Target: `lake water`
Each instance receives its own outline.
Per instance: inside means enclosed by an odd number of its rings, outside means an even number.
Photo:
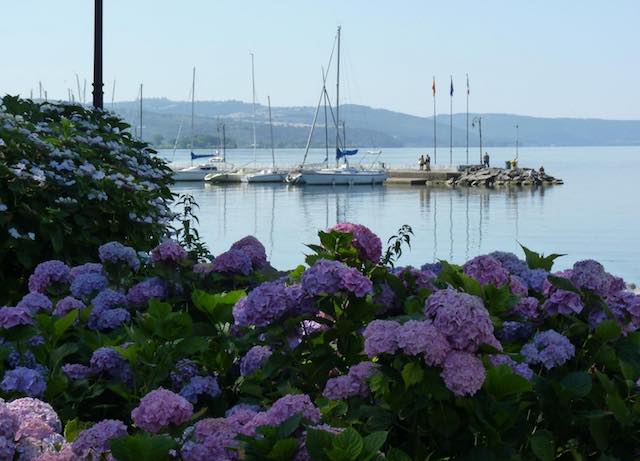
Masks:
[[[342,221],[361,223],[375,231],[384,242],[403,224],[409,224],[415,233],[411,250],[403,255],[401,263],[418,265],[440,259],[461,263],[473,256],[496,250],[510,251],[522,255],[518,242],[538,252],[568,254],[556,262],[557,269],[566,268],[577,260],[591,258],[601,261],[610,272],[622,276],[629,282],[640,282],[640,215],[638,208],[640,185],[640,147],[570,147],[528,148],[520,148],[520,165],[537,168],[543,165],[548,174],[564,179],[565,185],[540,188],[458,188],[411,186],[355,186],[351,187],[270,185],[182,183],[174,185],[174,192],[193,194],[199,204],[200,232],[214,254],[224,251],[236,240],[248,234],[254,235],[262,241],[274,266],[281,269],[291,268],[302,262],[306,250],[304,243],[317,243],[317,231]],[[417,165],[417,156],[430,150],[413,148],[390,149],[384,149],[380,160],[391,166]],[[277,164],[290,166],[300,163],[303,152],[300,148],[276,150]],[[492,164],[501,165],[514,156],[514,148],[489,148]],[[252,150],[227,151],[227,159],[238,166],[253,160]],[[168,160],[186,161],[189,151],[161,151]],[[258,164],[270,164],[270,150],[257,150]],[[466,151],[454,148],[453,163],[466,163]],[[439,149],[437,162],[449,164],[449,149]],[[317,162],[324,158],[324,148],[310,152],[309,159]],[[470,150],[471,161],[479,157],[478,147]]]

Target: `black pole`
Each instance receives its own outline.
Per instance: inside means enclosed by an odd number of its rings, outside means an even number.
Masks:
[[[93,106],[96,108],[103,109],[103,73],[102,62],[103,58],[102,54],[103,42],[103,35],[102,31],[103,27],[103,0],[95,0],[94,27],[94,64],[93,99]]]

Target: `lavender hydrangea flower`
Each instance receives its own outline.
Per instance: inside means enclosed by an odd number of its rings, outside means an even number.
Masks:
[[[25,397],[8,402],[6,405],[9,411],[20,421],[37,418],[46,422],[53,430],[55,432],[59,433],[62,429],[62,425],[60,420],[54,409],[47,403],[37,399],[28,397]]]
[[[511,275],[510,282],[509,281],[511,292],[514,294],[525,298],[528,294],[528,288],[525,282],[520,277]]]
[[[409,355],[423,355],[425,362],[429,365],[441,365],[451,348],[447,340],[433,325],[430,321],[422,321],[410,320],[403,324],[397,332],[397,340],[399,348]]]
[[[259,240],[253,236],[247,236],[232,244],[230,248],[232,250],[239,250],[244,252],[250,258],[253,268],[258,269],[265,267],[267,264],[267,257],[265,248]]]
[[[150,433],[157,433],[172,424],[178,426],[188,421],[193,414],[193,406],[183,397],[163,388],[159,388],[150,392],[141,399],[139,405],[131,413],[131,418],[136,426]]]
[[[33,369],[24,367],[18,367],[5,373],[2,382],[0,383],[0,387],[3,391],[8,393],[13,392],[24,394],[30,397],[39,397],[43,395],[46,389],[46,383],[42,375],[37,371]]]
[[[93,373],[103,374],[109,377],[115,378],[125,382],[129,380],[131,375],[130,365],[117,351],[109,347],[102,347],[95,350],[92,355],[90,361],[90,368]]]
[[[74,310],[82,310],[86,308],[86,305],[81,301],[71,296],[66,296],[57,302],[56,306],[53,312],[53,315],[58,317],[63,316]]]
[[[435,291],[425,302],[425,315],[431,320],[438,331],[445,336],[453,349],[475,352],[481,344],[488,344],[495,345],[497,341],[493,334],[493,326],[489,314],[480,298],[450,289]]]
[[[34,323],[34,321],[30,313],[26,308],[12,307],[2,307],[0,310],[0,328],[9,329],[17,326],[26,325],[30,325]]]
[[[248,254],[243,251],[232,249],[218,255],[214,260],[212,264],[213,271],[221,273],[234,274],[249,275],[252,270],[252,266],[251,259]]]
[[[540,315],[539,302],[537,298],[533,297],[520,298],[513,311],[525,318],[530,319],[537,319]]]
[[[25,295],[18,303],[15,307],[21,308],[25,308],[33,315],[37,314],[41,312],[50,312],[52,308],[52,303],[50,299],[45,295],[41,293],[37,292],[32,292]]]
[[[509,252],[495,251],[487,255],[498,261],[506,271],[507,270],[510,274],[520,276],[528,270],[527,263],[519,258],[514,254]]]
[[[195,376],[180,390],[179,395],[183,397],[192,404],[196,404],[200,396],[205,396],[214,397],[218,396],[221,392],[218,382],[215,376]]]
[[[131,287],[127,293],[127,300],[134,306],[146,306],[151,299],[156,298],[161,300],[166,297],[167,289],[165,282],[160,277],[152,277]]]
[[[393,354],[398,348],[398,332],[401,326],[398,322],[386,320],[374,320],[368,324],[363,333],[364,340],[364,350],[368,357],[373,357],[384,353],[389,354]]]
[[[80,275],[91,273],[96,273],[104,275],[103,268],[102,264],[96,263],[87,263],[72,267],[70,271],[70,280],[72,281]]]
[[[515,342],[525,341],[529,339],[533,333],[535,326],[527,322],[505,321],[498,333],[498,336],[501,341],[510,342],[514,343]]]
[[[176,364],[175,369],[170,373],[170,377],[173,387],[176,389],[180,388],[187,383],[194,377],[198,374],[198,367],[195,361],[188,359],[180,359]]]
[[[519,275],[523,281],[527,284],[528,288],[539,292],[543,291],[544,284],[547,280],[549,273],[543,269],[528,269]]]
[[[447,388],[457,396],[474,395],[483,385],[486,375],[485,369],[481,360],[472,354],[465,352],[452,351],[446,358],[443,365],[443,370],[441,374]]]
[[[437,278],[436,274],[428,270],[418,270],[411,266],[407,266],[403,267],[397,267],[392,270],[392,273],[400,278],[408,289],[433,289],[433,285],[432,282]]]
[[[570,280],[577,288],[586,289],[603,296],[607,294],[609,289],[610,279],[604,268],[599,262],[592,260],[585,260],[577,262],[573,265]]]
[[[55,260],[49,260],[41,263],[37,265],[32,275],[30,276],[28,285],[31,292],[35,292],[46,293],[50,286],[57,284],[64,285],[69,284],[70,271],[69,267],[61,261]]]
[[[62,366],[62,371],[72,380],[79,380],[86,379],[95,373],[91,368],[81,364],[68,363]]]
[[[108,285],[108,280],[103,274],[95,272],[89,272],[87,273],[79,273],[74,279],[71,285],[71,294],[77,298],[87,299],[97,292],[104,290]]]
[[[188,257],[187,251],[177,242],[173,240],[166,240],[151,250],[151,262],[158,263],[162,262],[165,263],[174,264],[179,263]]]
[[[373,286],[371,281],[356,269],[347,266],[337,261],[323,260],[318,261],[303,273],[301,280],[302,287],[307,294],[314,296],[325,294],[335,294],[343,290],[350,292],[361,298],[373,292]]]
[[[361,396],[366,397],[369,393],[369,388],[366,381],[377,372],[379,366],[371,362],[362,362],[351,367],[346,375],[336,377],[328,380],[323,391],[323,395],[327,398],[333,400],[340,400],[355,396]]]
[[[301,413],[304,418],[313,423],[319,423],[321,418],[321,414],[319,410],[312,402],[309,396],[304,394],[289,394],[277,400],[267,412],[268,425],[277,426],[289,418]]]
[[[532,364],[541,364],[547,369],[551,369],[564,364],[574,356],[575,352],[575,348],[568,338],[561,334],[553,330],[546,330],[535,335],[532,342],[528,343],[522,348],[521,353],[527,363]]]
[[[562,315],[579,314],[584,308],[580,297],[577,293],[561,289],[555,289],[552,293],[550,297],[545,301],[542,307],[543,311],[548,315],[552,316],[557,315]]]
[[[116,265],[120,264],[124,264],[133,270],[137,270],[140,266],[140,262],[134,249],[117,242],[113,241],[100,246],[98,250],[100,259],[103,264],[107,264],[108,263]]]
[[[468,275],[474,278],[482,284],[490,284],[499,287],[509,282],[509,274],[497,260],[490,256],[486,255],[481,255],[470,260],[463,265],[463,271]]]
[[[443,266],[441,262],[437,262],[433,263],[426,263],[421,266],[420,270],[424,272],[430,272],[436,275],[436,276],[440,274],[442,272]]]
[[[72,444],[72,450],[75,455],[84,459],[102,459],[103,455],[107,455],[110,451],[110,441],[116,438],[125,437],[127,434],[127,427],[121,420],[102,420],[91,427],[81,432]]]
[[[516,374],[517,374],[530,381],[533,379],[534,374],[533,372],[526,363],[519,363],[517,362],[507,355],[503,354],[490,355],[489,360],[492,366],[496,367],[502,365],[508,365],[512,370]]]
[[[258,345],[251,348],[241,360],[240,363],[240,372],[242,376],[249,376],[262,366],[272,354],[272,352],[270,348],[266,346],[260,346]]]
[[[382,254],[382,244],[380,238],[367,227],[359,224],[345,222],[343,223],[338,223],[329,229],[344,233],[349,233],[353,235],[352,244],[357,249],[361,259],[375,263],[379,262]]]
[[[13,439],[15,432],[19,429],[20,422],[16,416],[12,413],[3,401],[0,405],[0,437],[10,438]]]
[[[262,326],[266,326],[284,314],[290,306],[289,301],[284,283],[280,281],[266,282],[257,287],[249,293],[246,297],[239,300],[233,308],[233,313],[235,324],[241,327],[246,327],[251,325]]]

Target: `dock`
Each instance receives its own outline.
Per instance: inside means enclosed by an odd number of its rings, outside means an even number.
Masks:
[[[389,169],[386,185],[407,185],[411,186],[440,185],[470,187],[521,186],[563,185],[562,179],[551,176],[542,171],[535,170],[530,168],[503,168],[472,166],[461,172],[450,169],[446,170],[427,171],[415,169]]]
[[[415,169],[390,169],[386,184],[389,185],[426,185],[427,183],[434,184],[445,184],[450,180],[457,180],[461,175],[461,173],[456,171],[427,171]]]

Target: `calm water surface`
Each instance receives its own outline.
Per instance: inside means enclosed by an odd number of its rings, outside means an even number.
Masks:
[[[638,211],[640,158],[640,147],[564,147],[560,148],[521,148],[519,165],[537,167],[543,165],[548,173],[564,179],[566,185],[541,188],[502,188],[498,189],[391,186],[356,186],[352,187],[268,185],[181,183],[174,186],[175,193],[192,193],[199,203],[200,232],[214,254],[225,250],[237,239],[248,234],[255,235],[264,243],[273,265],[281,269],[291,268],[302,262],[306,243],[317,242],[317,231],[342,221],[356,222],[369,226],[385,241],[404,223],[413,227],[412,250],[404,254],[400,263],[418,265],[440,259],[461,263],[471,257],[498,249],[522,254],[517,242],[537,251],[567,253],[556,264],[559,269],[567,267],[577,260],[591,258],[601,261],[608,270],[632,282],[640,283],[640,215]],[[428,149],[384,149],[380,160],[392,166],[414,165],[419,154]],[[277,163],[282,166],[299,164],[304,151],[297,149],[276,150]],[[252,150],[234,150],[227,153],[229,161],[241,166],[254,159]],[[501,165],[515,154],[513,148],[491,148],[492,164]],[[185,161],[189,151],[162,151],[162,155],[170,160]],[[270,150],[257,150],[258,164],[270,164]],[[465,148],[453,150],[453,163],[465,163]],[[310,161],[320,161],[324,156],[324,149],[311,151]],[[438,150],[438,162],[448,162],[448,149]],[[480,155],[476,147],[470,153],[472,161]]]

